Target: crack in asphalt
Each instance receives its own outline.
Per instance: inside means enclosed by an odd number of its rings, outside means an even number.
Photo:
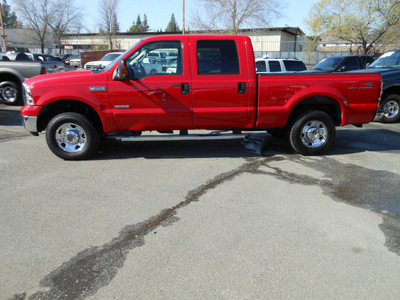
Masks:
[[[188,192],[185,200],[171,208],[162,211],[157,215],[152,217],[144,222],[125,226],[121,231],[118,236],[102,246],[85,249],[53,271],[40,281],[41,287],[48,287],[50,290],[37,292],[29,297],[30,300],[41,299],[83,299],[88,296],[95,295],[99,289],[109,284],[117,274],[119,268],[122,268],[130,250],[144,245],[144,237],[159,226],[168,226],[180,219],[174,216],[178,210],[199,199],[203,195],[208,191],[213,189],[223,183],[233,179],[239,175],[250,172],[257,172],[258,167],[262,164],[262,160],[253,159],[254,161],[244,163],[243,165],[236,169],[219,175],[205,184]],[[13,300],[26,299],[26,293],[14,295]]]
[[[384,220],[380,227],[386,237],[386,245],[388,249],[400,255],[400,229],[399,225],[400,209],[399,199],[393,189],[387,189],[381,192],[379,199],[373,199],[374,192],[383,185],[400,181],[399,175],[384,171],[376,171],[352,164],[346,164],[327,157],[315,159],[309,157],[305,158],[299,155],[286,156],[245,158],[246,162],[239,167],[228,172],[220,174],[201,186],[188,192],[184,200],[171,208],[163,210],[157,215],[143,222],[126,226],[120,231],[119,236],[102,246],[85,249],[53,271],[40,281],[40,285],[49,290],[39,291],[32,295],[27,299],[81,299],[96,294],[100,288],[108,285],[114,278],[119,270],[124,264],[130,251],[145,244],[144,237],[159,226],[168,226],[180,220],[176,215],[177,211],[195,201],[199,201],[200,197],[224,183],[244,174],[268,175],[287,182],[320,187],[324,193],[334,200],[369,209],[381,214]],[[285,171],[275,164],[283,160],[289,160],[325,174],[324,178],[317,178],[312,176]],[[22,300],[27,298],[26,293],[14,294],[13,300]],[[259,167],[267,167],[267,171]]]

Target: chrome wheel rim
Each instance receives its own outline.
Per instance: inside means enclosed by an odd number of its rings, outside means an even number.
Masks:
[[[327,140],[328,136],[328,132],[326,126],[323,122],[314,120],[307,122],[302,129],[301,134],[301,140],[304,145],[309,148],[317,148],[323,145]]]
[[[8,103],[14,103],[17,99],[17,91],[12,87],[7,86],[2,89],[1,94],[3,100]]]
[[[87,143],[87,137],[86,133],[83,128],[78,125],[74,123],[66,123],[57,128],[55,134],[55,138],[58,145],[61,149],[67,152],[74,153],[81,152],[85,147]]]
[[[385,104],[383,109],[384,113],[384,116],[387,118],[392,118],[398,115],[399,111],[399,103],[395,101],[391,100],[386,103]]]

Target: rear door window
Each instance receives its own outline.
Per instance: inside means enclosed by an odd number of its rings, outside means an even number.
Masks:
[[[256,64],[256,71],[259,72],[267,72],[266,67],[266,65],[264,61],[257,61]]]
[[[231,40],[201,40],[197,42],[197,55],[198,75],[205,75],[236,74],[240,74],[239,67],[239,61],[237,47],[236,42]]]
[[[279,62],[280,61],[270,61],[268,62],[269,66],[270,72],[279,72],[283,71],[281,70],[281,66]]]
[[[301,61],[284,60],[283,62],[287,71],[302,71],[307,69],[303,62]]]

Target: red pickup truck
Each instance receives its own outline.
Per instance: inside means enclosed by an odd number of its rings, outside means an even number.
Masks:
[[[101,137],[114,137],[123,141],[137,141],[154,139],[155,135],[141,135],[145,131],[159,131],[161,137],[167,139],[214,138],[243,138],[242,131],[267,131],[273,134],[286,134],[294,150],[304,155],[323,154],[333,142],[335,135],[335,126],[350,124],[359,125],[373,120],[380,100],[381,88],[381,78],[379,74],[358,73],[334,74],[290,74],[256,75],[254,54],[250,39],[245,36],[217,35],[166,35],[146,38],[140,41],[104,69],[96,71],[87,71],[45,75],[24,81],[24,105],[21,110],[24,127],[35,136],[45,129],[47,143],[53,153],[63,159],[85,159],[95,153]],[[193,129],[220,130],[232,131],[232,134],[205,134],[198,137],[188,132]],[[149,59],[158,54],[164,60],[156,61]]]

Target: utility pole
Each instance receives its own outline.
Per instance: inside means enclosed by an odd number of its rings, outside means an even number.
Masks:
[[[183,0],[183,25],[182,34],[185,34],[185,0]]]
[[[7,51],[6,42],[6,38],[4,28],[2,12],[2,7],[0,2],[0,20],[2,31],[2,36],[4,49],[4,53],[8,52]]]

